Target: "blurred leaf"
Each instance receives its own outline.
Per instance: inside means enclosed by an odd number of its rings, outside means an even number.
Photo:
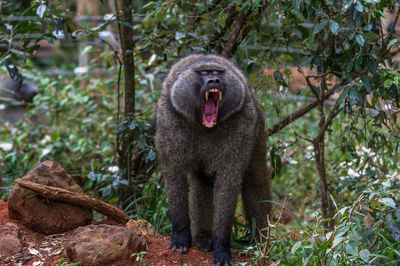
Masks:
[[[321,22],[314,27],[314,32],[315,34],[320,32],[321,31],[327,26],[328,22],[327,20],[322,20]]]
[[[364,37],[360,34],[359,33],[356,37],[356,39],[357,43],[361,46],[364,46],[365,42]]]
[[[41,18],[43,18],[44,14],[46,10],[46,5],[42,4],[41,5],[40,4],[36,10],[36,14]]]
[[[293,245],[291,249],[291,252],[293,255],[302,244],[302,241],[299,241],[297,242]]]
[[[338,23],[336,21],[332,20],[330,20],[330,32],[331,30],[332,34],[336,35],[337,34],[340,27]]]
[[[395,208],[396,206],[396,204],[392,198],[380,198],[378,201],[383,204],[391,208]]]
[[[398,40],[397,39],[393,39],[388,43],[387,47],[388,45],[388,48],[395,44],[395,42],[396,44]]]
[[[365,90],[366,88],[367,93],[371,93],[372,90],[371,85],[371,81],[370,77],[366,74],[362,74],[362,80],[364,84]]]
[[[391,87],[392,83],[393,85],[393,80],[389,79],[388,79],[386,80],[385,80],[383,85],[384,85],[385,88],[387,88]]]
[[[343,237],[335,237],[332,243],[332,249],[342,242],[345,238]]]
[[[399,241],[400,239],[400,223],[398,222],[390,222],[389,225],[389,230],[391,231],[391,235],[395,241]]]
[[[275,172],[275,176],[279,176],[280,172],[281,172],[281,168],[282,164],[280,156],[276,154],[274,149],[270,151],[272,167],[274,168]]]
[[[370,252],[366,249],[362,249],[359,253],[360,257],[363,261],[367,263],[369,262]]]

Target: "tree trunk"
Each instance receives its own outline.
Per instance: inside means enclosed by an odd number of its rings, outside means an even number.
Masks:
[[[77,9],[76,14],[79,16],[101,16],[101,2],[97,0],[79,0],[77,3]],[[82,51],[88,46],[87,39],[79,41],[79,67],[87,70],[88,72],[89,57],[93,58],[97,58],[100,56],[101,50],[99,47],[94,47],[93,46],[94,50],[93,54],[89,55],[89,53],[82,54]],[[88,24],[85,19],[81,21],[78,21],[78,24],[85,27],[87,23],[90,27],[94,27],[99,22],[95,21],[90,21]],[[87,79],[80,79],[80,87],[87,87]],[[94,40],[97,41],[99,40]]]
[[[129,129],[129,124],[135,119],[134,115],[135,111],[135,75],[134,52],[133,29],[132,31],[133,23],[132,0],[118,0],[116,9],[118,13],[119,21],[124,22],[119,24],[120,34],[120,40],[121,44],[124,69],[124,79],[125,83],[124,90],[124,120],[127,126],[125,131],[121,134],[121,142],[119,146],[119,167],[121,170],[123,179],[128,180],[130,186],[131,184],[131,173],[132,167],[131,167],[133,144],[132,132]],[[122,202],[129,198],[131,189],[125,188],[120,200]]]
[[[321,196],[321,207],[322,215],[323,219],[333,219],[334,214],[330,198],[329,187],[326,178],[325,160],[324,151],[325,147],[324,142],[324,132],[322,138],[318,140],[318,139],[314,142],[314,146],[316,165],[320,180]],[[326,229],[333,229],[334,224],[334,220],[329,220],[322,223]]]

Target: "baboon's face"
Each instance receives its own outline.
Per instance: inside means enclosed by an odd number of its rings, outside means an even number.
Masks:
[[[242,108],[245,96],[246,83],[239,77],[238,73],[233,70],[228,66],[224,66],[220,63],[207,58],[206,62],[200,60],[193,65],[186,66],[176,78],[169,89],[169,96],[172,104],[176,111],[191,121],[208,128],[212,128],[217,126]]]
[[[201,81],[202,85],[199,91],[199,95],[201,100],[201,114],[202,124],[206,127],[211,128],[217,124],[218,111],[219,105],[222,100],[223,96],[223,85],[221,77],[222,72],[217,70],[212,70],[208,71],[204,70],[199,72],[198,71],[199,78]]]

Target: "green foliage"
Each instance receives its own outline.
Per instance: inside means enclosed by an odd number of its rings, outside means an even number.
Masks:
[[[164,233],[168,232],[171,227],[170,220],[168,216],[168,207],[166,201],[166,197],[164,189],[161,188],[161,185],[157,179],[149,180],[148,184],[140,185],[141,193],[142,196],[128,199],[128,201],[125,205],[125,211],[134,219],[144,219],[150,222],[158,233]]]
[[[144,256],[145,256],[147,252],[146,251],[142,251],[138,253],[135,253],[131,254],[131,257],[135,257],[136,259],[137,265],[146,265],[146,264],[144,260]]]
[[[262,243],[244,248],[243,252],[250,255],[254,264],[258,263],[264,258],[281,265],[351,265],[355,264],[368,265],[376,263],[394,265],[400,261],[400,216],[400,203],[397,196],[399,192],[400,182],[398,178],[387,178],[365,185],[364,191],[354,191],[353,195],[358,200],[339,209],[335,217],[337,221],[334,231],[321,232],[318,225],[322,220],[318,220],[316,225],[300,232],[279,223],[270,228],[267,251]]]
[[[6,34],[9,37],[0,39],[0,44],[4,44],[8,48],[5,53],[1,52],[0,55],[0,63],[17,62],[25,61],[27,58],[32,56],[41,46],[37,43],[41,40],[46,40],[53,44],[59,34],[64,34],[64,30],[69,31],[72,24],[68,22],[71,18],[68,14],[68,10],[65,10],[60,7],[60,3],[55,3],[50,4],[45,1],[31,1],[30,6],[26,7],[22,0],[18,4],[19,8],[25,7],[24,12],[14,10],[16,7],[14,1],[2,1],[2,15],[7,16],[16,14],[24,16],[31,16],[34,18],[30,20],[22,20],[8,21],[0,26],[0,31]],[[23,39],[23,44],[17,48],[15,37],[17,35],[34,34],[32,33],[38,34],[33,44],[27,39]],[[42,28],[46,28],[45,32]]]
[[[34,118],[22,121],[12,127],[5,125],[1,126],[2,139],[13,147],[10,151],[0,150],[5,166],[2,177],[11,181],[16,177],[20,177],[39,162],[48,159],[57,161],[71,173],[77,175],[78,179],[85,176],[90,168],[99,169],[110,163],[114,147],[114,139],[112,135],[115,130],[114,118],[117,112],[113,106],[116,100],[112,92],[112,87],[103,84],[115,85],[115,79],[111,77],[103,81],[93,80],[85,87],[79,87],[80,78],[70,79],[52,79],[41,76],[31,76],[38,86],[40,90],[28,114]]]

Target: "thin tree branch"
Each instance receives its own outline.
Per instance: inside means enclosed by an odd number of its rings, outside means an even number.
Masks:
[[[320,131],[316,137],[315,139],[317,142],[321,140],[323,137],[324,132],[327,130],[333,121],[333,119],[345,108],[339,108],[337,102],[336,103],[328,117],[326,119],[323,125],[321,126]]]
[[[294,112],[283,119],[274,125],[266,131],[266,133],[267,137],[268,137],[276,133],[294,121],[306,114],[318,105],[319,101],[320,100],[316,99],[302,108]],[[326,91],[324,99],[326,99],[333,95],[335,91],[336,90],[342,85],[340,84],[336,84]]]

